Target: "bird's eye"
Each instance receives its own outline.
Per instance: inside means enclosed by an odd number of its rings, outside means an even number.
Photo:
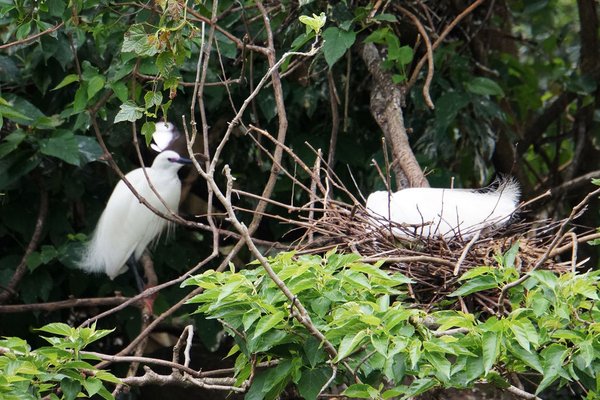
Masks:
[[[176,158],[170,157],[168,159],[169,162],[175,162],[178,160],[174,159]]]

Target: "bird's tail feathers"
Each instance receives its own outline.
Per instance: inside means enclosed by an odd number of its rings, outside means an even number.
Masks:
[[[89,273],[96,273],[105,272],[105,267],[104,263],[98,262],[103,257],[99,257],[98,241],[97,236],[98,235],[94,234],[89,242],[85,244],[85,248],[82,252],[81,257],[77,264],[78,264],[79,268]]]
[[[521,193],[520,187],[517,181],[514,177],[508,176],[502,176],[493,183],[495,187],[494,192],[501,195],[499,196],[506,198],[512,202],[516,205],[518,203]]]

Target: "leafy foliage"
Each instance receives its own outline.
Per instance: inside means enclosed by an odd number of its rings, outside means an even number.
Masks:
[[[52,345],[33,350],[25,340],[14,337],[10,337],[0,340],[0,396],[4,399],[41,399],[46,397],[55,400],[70,400],[83,397],[87,398],[98,395],[105,399],[109,400],[114,398],[104,385],[108,383],[119,383],[118,379],[110,373],[105,371],[96,369],[89,361],[98,359],[94,356],[87,355],[80,351],[90,344],[110,334],[113,330],[96,330],[95,327],[76,329],[62,323],[53,323],[43,326],[39,331],[56,335],[44,338]]]
[[[504,317],[440,310],[428,314],[411,305],[405,286],[410,280],[400,274],[383,271],[380,265],[364,264],[357,255],[330,252],[324,256],[296,256],[292,253],[282,253],[269,260],[271,267],[308,311],[310,320],[337,350],[335,358],[329,357],[322,344],[293,317],[291,302],[261,268],[219,273],[209,271],[187,280],[184,285],[198,285],[205,291],[189,301],[200,304],[198,311],[211,318],[219,318],[236,343],[229,355],[238,354],[235,365],[239,381],[249,378],[255,363],[275,359],[279,365],[259,372],[248,393],[250,399],[276,398],[289,382],[293,382],[305,398],[315,398],[324,385],[349,385],[344,394],[350,397],[367,398],[412,397],[436,387],[466,388],[486,380],[502,387],[510,386],[506,376],[511,373],[540,374],[535,394],[542,392],[555,382],[579,381],[591,394],[600,391],[595,378],[600,372],[598,353],[600,335],[595,322],[600,315],[599,287],[600,273],[557,275],[548,271],[533,271],[528,280],[510,290],[511,313]],[[499,265],[471,270],[462,276],[463,285],[454,293],[461,296],[514,282],[520,275],[513,265]],[[492,286],[480,282],[487,277],[496,283]],[[338,370],[332,383],[333,366]],[[502,259],[510,258],[510,250]],[[361,380],[354,384],[354,375]]]

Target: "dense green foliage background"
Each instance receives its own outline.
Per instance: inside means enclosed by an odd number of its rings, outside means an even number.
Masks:
[[[365,193],[384,186],[370,160],[384,166],[380,128],[372,117],[370,101],[372,79],[361,56],[361,45],[374,42],[385,56],[382,65],[396,84],[407,88],[403,113],[412,147],[432,186],[448,186],[481,187],[500,174],[516,176],[527,199],[553,188],[552,196],[530,216],[564,217],[591,188],[590,179],[598,176],[600,153],[600,118],[598,5],[593,0],[478,1],[446,36],[445,28],[471,4],[466,2],[373,2],[273,1],[266,4],[277,57],[289,50],[308,51],[316,35],[298,20],[301,15],[327,18],[317,40],[322,47],[315,57],[294,56],[280,68],[288,126],[285,144],[310,166],[316,155],[305,143],[328,154],[332,130],[339,129],[332,167],[349,189],[357,187]],[[147,147],[155,122],[164,118],[183,128],[182,115],[189,124],[200,46],[207,37],[211,17],[218,28],[211,48],[202,99],[209,131],[208,144],[213,151],[234,115],[269,68],[265,53],[255,49],[266,45],[267,37],[263,19],[254,1],[220,1],[216,16],[211,16],[212,2],[164,0],[148,3],[112,1],[0,0],[0,286],[2,303],[22,304],[50,302],[75,297],[110,297],[116,290],[127,296],[136,294],[129,275],[111,281],[103,276],[89,276],[74,268],[82,243],[91,232],[118,177],[107,164],[93,127],[96,123],[110,153],[124,172],[139,166],[134,136],[147,163],[154,154]],[[230,165],[237,189],[260,195],[273,163],[244,130],[250,123],[274,134],[281,128],[273,87],[265,87],[250,104],[228,142],[217,169]],[[160,283],[179,276],[213,251],[210,231],[183,228],[152,252]],[[41,341],[30,330],[56,320],[76,324],[98,309],[58,309],[0,315],[0,335],[20,336],[40,345]],[[115,336],[127,342],[139,333],[139,312],[131,307],[98,322],[99,326],[117,330],[102,343],[107,353],[118,347]],[[400,8],[416,16],[434,43],[434,74],[429,90],[436,109],[427,108],[422,92],[427,65],[410,81],[418,61],[426,54],[415,24]],[[207,187],[198,179],[181,211],[187,219],[203,223]],[[270,241],[291,241],[298,236],[278,220],[264,219],[254,237]],[[292,188],[292,182],[281,174],[271,197],[278,202],[300,204],[307,202],[307,194]],[[178,301],[190,290],[172,286],[160,292],[154,305],[157,315]],[[205,346],[214,346],[219,323],[194,317],[203,328],[198,332]],[[597,200],[579,222],[590,227],[598,226]],[[226,235],[221,238],[221,256],[227,255],[235,241]],[[282,165],[301,179],[306,177],[287,156]],[[235,202],[239,207],[253,209],[257,200],[245,196]],[[185,305],[175,316],[174,325],[195,308]],[[244,250],[233,260],[239,267],[250,259]],[[228,222],[219,216],[217,225],[230,230]],[[259,142],[272,152],[274,147],[262,137]],[[252,213],[240,213],[240,219],[249,223]],[[201,123],[200,107],[196,105],[194,118]],[[214,269],[222,257],[206,266]],[[14,278],[20,264],[22,276]],[[270,207],[271,213],[287,213]],[[595,258],[594,250],[583,249]]]

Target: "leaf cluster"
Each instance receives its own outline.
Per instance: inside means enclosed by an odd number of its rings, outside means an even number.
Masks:
[[[288,288],[306,308],[312,323],[337,350],[336,357],[328,356],[318,339],[294,318],[294,306],[261,268],[219,273],[209,271],[189,279],[183,284],[203,287],[204,292],[189,301],[199,304],[198,312],[220,320],[236,344],[228,355],[237,354],[236,373],[240,383],[250,378],[256,363],[277,359],[278,366],[260,371],[253,380],[247,396],[252,399],[274,399],[292,382],[303,398],[315,398],[325,386],[348,385],[344,394],[351,397],[375,399],[397,397],[408,398],[435,388],[468,388],[479,382],[489,382],[502,387],[510,386],[510,373],[538,375],[535,393],[540,393],[554,383],[581,382],[591,394],[599,391],[595,378],[600,372],[600,333],[598,325],[600,273],[557,275],[548,271],[534,271],[523,284],[511,289],[509,299],[513,310],[502,317],[443,310],[427,313],[410,304],[406,285],[411,281],[401,274],[384,271],[380,265],[364,264],[357,255],[330,252],[323,256],[282,253],[269,260],[271,266]],[[493,267],[482,267],[463,277],[463,285],[454,295],[463,295],[490,288],[480,282],[489,275],[499,286],[517,279],[519,274],[513,265],[500,265]],[[514,255],[506,254],[498,260],[509,261]]]
[[[113,330],[96,330],[94,325],[90,328],[72,328],[62,323],[51,323],[37,330],[56,336],[44,337],[51,345],[33,350],[25,340],[14,337],[6,337],[0,341],[0,397],[9,400],[37,399],[46,398],[54,400],[70,400],[83,397],[87,398],[98,395],[105,399],[111,400],[115,397],[105,388],[105,383],[120,383],[118,379],[109,372],[96,369],[90,362],[99,358],[80,352],[89,344],[110,334]]]

